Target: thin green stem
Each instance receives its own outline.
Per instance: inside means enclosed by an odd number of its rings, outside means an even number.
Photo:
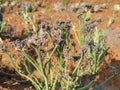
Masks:
[[[94,85],[94,81],[91,81],[90,83],[83,87],[80,87],[74,89],[76,90],[87,90]]]
[[[23,77],[24,77],[30,81],[31,81],[34,86],[37,90],[41,90],[39,86],[38,84],[37,86],[37,83],[29,77],[23,73],[22,72],[20,69],[20,68],[17,64],[16,62],[15,64],[15,62],[11,56],[8,52],[6,52],[7,56],[8,56],[10,61],[13,65],[17,72],[17,73]]]
[[[48,81],[45,71],[45,68],[43,68],[43,65],[41,57],[40,50],[37,48],[35,48],[36,53],[37,53],[40,64],[40,66],[43,78],[44,78],[46,87],[46,90],[49,90]]]
[[[73,71],[73,75],[79,67],[81,62],[83,58],[84,53],[83,55],[82,53],[79,61],[77,65]]]

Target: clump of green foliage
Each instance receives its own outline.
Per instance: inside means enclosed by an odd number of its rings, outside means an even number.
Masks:
[[[77,42],[72,43],[71,40],[71,21],[69,20],[63,20],[59,19],[54,23],[53,28],[49,23],[45,22],[40,23],[42,24],[37,25],[35,21],[35,17],[31,18],[27,12],[22,12],[21,16],[25,22],[25,27],[28,33],[28,37],[22,40],[16,40],[11,42],[13,49],[17,50],[18,51],[20,56],[21,56],[21,61],[22,67],[15,62],[15,59],[11,54],[7,48],[2,45],[0,45],[2,50],[6,53],[9,58],[10,61],[13,65],[17,73],[21,76],[30,81],[36,90],[87,90],[92,87],[97,87],[95,82],[94,81],[96,75],[97,75],[99,67],[102,63],[106,54],[107,49],[105,49],[103,43],[104,43],[103,32],[103,31],[98,29],[97,26],[101,21],[101,18],[98,18],[94,21],[90,21],[91,15],[90,8],[91,10],[92,5],[88,3],[83,5],[84,6],[83,10],[85,10],[85,14],[83,16],[77,7],[73,8],[73,11],[76,12],[78,18],[79,28],[76,33],[75,28],[74,29],[73,27],[76,41]],[[77,44],[80,48],[77,50],[77,54],[76,52],[72,53],[74,51],[72,50],[71,49],[71,44],[74,48]],[[70,61],[73,61],[75,65],[72,70],[69,69],[69,65],[68,65]],[[34,71],[37,71],[40,77],[39,79],[35,74]],[[34,52],[34,56],[32,52],[31,56],[29,49],[30,49]],[[30,30],[29,29],[29,25],[32,26],[32,31]],[[83,65],[82,62],[86,62],[86,65]],[[65,4],[67,0],[64,1]],[[51,48],[48,46],[51,45]],[[101,85],[98,86],[102,86],[102,83]]]

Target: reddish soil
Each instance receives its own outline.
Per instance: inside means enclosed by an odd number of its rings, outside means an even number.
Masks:
[[[114,66],[116,67],[120,65],[120,16],[119,14],[120,12],[115,14],[115,18],[114,22],[110,28],[107,28],[107,24],[109,20],[109,17],[111,17],[114,11],[113,9],[113,5],[116,4],[120,4],[120,0],[82,0],[80,1],[93,2],[91,3],[96,4],[106,3],[108,4],[107,9],[104,9],[100,12],[96,13],[92,13],[92,17],[93,21],[96,17],[100,17],[104,20],[103,21],[98,27],[101,29],[105,30],[105,39],[106,37],[105,43],[106,41],[105,45],[106,47],[110,47],[110,48],[106,57],[105,61],[101,67],[100,66],[99,74],[96,79],[98,82],[102,82],[107,78],[112,75],[112,70],[107,64],[109,63]],[[74,13],[68,9],[64,9],[59,11],[56,11],[50,8],[38,8],[38,11],[32,13],[30,14],[36,16],[36,19],[38,23],[42,21],[54,22],[54,20],[60,18],[65,19],[69,17],[71,19],[72,23],[76,28],[77,31],[78,27],[78,24],[77,19]],[[15,35],[18,37],[22,37],[23,36],[25,37],[24,23],[23,20],[22,21],[20,17],[14,15],[15,11],[19,10],[17,8],[13,8],[15,9],[9,11],[9,8],[7,8],[7,9],[3,15],[3,18],[6,23],[11,25],[11,26],[15,27],[16,33]],[[1,84],[5,83],[9,84],[8,85],[12,83],[10,78],[5,76],[0,77],[0,90],[31,90],[30,87],[30,85],[26,85],[18,84],[11,86],[4,86]],[[104,86],[102,90],[120,90],[120,75],[117,76],[111,80]],[[0,61],[1,64],[0,67],[8,67],[11,71],[12,67],[9,61],[5,55],[2,55],[2,59]],[[45,4],[51,2],[53,2],[50,4],[56,3],[54,2],[58,0],[44,0],[46,1]],[[81,0],[69,0],[73,3]],[[11,50],[11,51],[13,54],[16,53],[15,51]],[[9,40],[10,39],[6,39],[5,42],[8,42]],[[17,60],[15,60],[19,63],[21,61]],[[23,1],[30,1],[28,0],[20,0]],[[72,64],[71,62],[70,64]]]

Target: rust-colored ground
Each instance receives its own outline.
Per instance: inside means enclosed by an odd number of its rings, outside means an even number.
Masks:
[[[112,74],[112,72],[111,68],[107,66],[107,63],[112,63],[110,64],[116,67],[120,65],[120,11],[119,13],[115,13],[115,18],[114,22],[110,28],[107,28],[107,24],[109,20],[109,17],[111,17],[114,11],[113,9],[113,5],[116,4],[120,4],[120,0],[81,0],[81,2],[82,1],[93,2],[91,3],[96,4],[106,3],[108,4],[107,9],[104,9],[100,12],[96,13],[92,13],[92,19],[95,19],[96,17],[100,17],[104,20],[103,21],[99,26],[99,28],[103,29],[105,32],[106,41],[105,46],[111,48],[108,50],[108,54],[106,57],[105,61],[99,71],[99,74],[96,79],[97,79],[97,81],[101,82],[105,80],[107,78]],[[32,15],[36,16],[36,19],[38,23],[42,21],[47,21],[54,22],[55,19],[60,18],[65,19],[69,17],[72,21],[72,25],[76,26],[76,31],[78,27],[77,28],[78,24],[77,19],[74,13],[73,13],[68,9],[64,9],[61,11],[56,11],[50,8],[38,8],[38,11],[31,13]],[[17,11],[17,8],[12,9],[14,10],[9,10],[9,8],[7,8],[5,13],[3,15],[5,23],[6,22],[12,26],[15,27],[16,33],[14,34],[18,37],[22,37],[23,36],[25,37],[24,27],[24,23],[19,17],[14,15],[15,11]],[[9,81],[10,79],[9,77],[1,76],[0,75],[0,90],[30,90],[28,85],[17,84],[13,86],[2,86],[1,83],[6,82],[4,81]],[[103,88],[102,90],[120,90],[120,74],[113,79],[108,82]],[[6,67],[7,66],[10,70],[12,66],[10,64],[6,56],[4,54],[1,61],[0,59],[0,65],[1,67],[4,66]],[[46,0],[43,2],[47,3],[47,4],[51,2],[52,5],[54,3],[59,0]],[[79,1],[80,1],[80,0],[71,0],[69,1],[73,3]],[[7,42],[10,40],[8,39],[4,40]],[[20,0],[23,1],[31,1],[29,0]],[[12,53],[16,53],[12,50],[11,51]],[[19,62],[18,60],[17,62]]]

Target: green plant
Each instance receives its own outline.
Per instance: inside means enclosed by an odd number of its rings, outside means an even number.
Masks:
[[[0,2],[1,4],[5,2],[6,1],[12,2],[10,1],[12,0],[0,0]]]
[[[3,30],[5,27],[5,22],[1,21],[0,22],[0,43],[3,43],[1,36],[1,34]]]
[[[65,21],[61,20],[57,20],[54,25],[53,31],[51,31],[51,27],[46,23],[41,23],[39,28],[36,28],[37,26],[35,22],[35,18],[31,19],[28,13],[23,12],[23,14],[22,18],[24,19],[26,26],[27,31],[29,32],[29,30],[28,25],[32,25],[33,33],[29,36],[23,40],[17,40],[12,42],[13,47],[18,51],[21,57],[21,64],[24,66],[22,67],[16,63],[14,58],[9,51],[5,50],[4,50],[8,56],[10,61],[13,65],[17,73],[21,76],[30,81],[36,90],[86,90],[95,85],[94,79],[96,74],[97,74],[99,66],[100,66],[104,59],[105,53],[106,55],[106,50],[103,45],[104,40],[102,36],[102,30],[97,30],[97,24],[102,20],[99,18],[92,22],[87,19],[90,18],[91,14],[89,10],[89,5],[91,8],[91,4],[87,5],[85,4],[86,8],[87,7],[85,16],[84,14],[82,18],[83,19],[78,19],[80,27],[78,31],[79,33],[78,35],[75,30],[75,36],[77,40],[78,46],[80,46],[80,50],[76,50],[79,52],[78,56],[73,56],[77,53],[70,53],[74,50],[71,50],[71,34],[70,32],[71,28],[71,24],[70,20]],[[69,65],[68,65],[71,60],[75,62],[75,67],[71,70],[69,69]],[[28,51],[28,48],[31,48],[33,52],[34,50],[35,56],[30,54],[30,51]],[[36,70],[39,74],[40,78],[37,77],[34,72]],[[84,60],[87,64],[83,67],[82,63]],[[84,83],[83,80],[85,81],[86,78],[89,82]],[[51,45],[51,48],[48,46]]]
[[[2,32],[5,26],[5,22],[1,21],[0,24],[0,34]]]
[[[120,11],[120,5],[119,4],[115,4],[113,8],[114,8],[115,11]]]
[[[67,5],[69,0],[62,0],[62,5],[65,6]]]
[[[29,26],[31,25],[33,29],[33,33],[37,35],[37,28],[35,18],[33,15],[33,21],[27,12],[22,11],[17,14],[22,18],[25,23],[25,27],[27,31],[29,37],[30,36],[32,35],[32,31],[30,31]]]
[[[114,11],[113,12],[115,19],[119,19],[120,11],[120,5],[119,4],[115,4],[113,7]]]
[[[22,11],[27,12],[33,12],[37,10],[30,2],[24,2],[21,6]]]

